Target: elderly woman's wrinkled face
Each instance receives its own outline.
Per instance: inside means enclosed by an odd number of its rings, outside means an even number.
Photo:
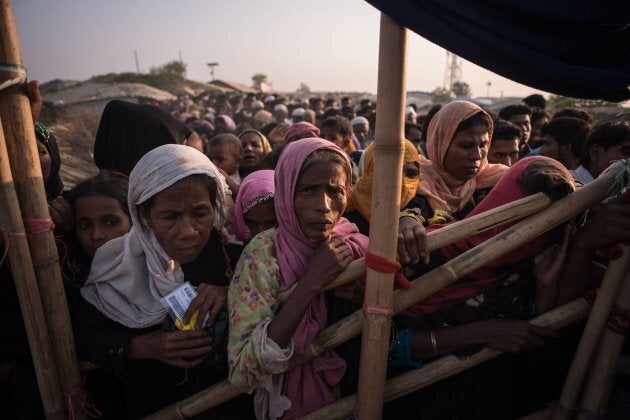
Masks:
[[[488,128],[483,125],[476,125],[467,129],[457,132],[453,138],[444,158],[443,166],[451,175],[460,180],[465,181],[470,179],[477,175],[482,161],[487,157],[489,145],[489,135]]]
[[[208,242],[213,226],[215,214],[209,190],[206,184],[198,177],[188,177],[181,180],[154,196],[151,207],[145,213],[145,218],[148,225],[153,231],[158,241],[168,256],[182,264],[194,261],[199,255]]]
[[[329,238],[335,226],[345,209],[347,202],[346,182],[347,175],[343,167],[335,162],[320,161],[313,164],[302,172],[297,182],[294,197],[294,208],[301,230],[308,239],[319,241],[323,241]]]

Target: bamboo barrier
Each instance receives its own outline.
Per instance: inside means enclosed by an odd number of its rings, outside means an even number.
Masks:
[[[630,161],[626,159],[612,165],[594,181],[575,192],[553,204],[546,209],[514,225],[495,237],[457,257],[429,273],[413,281],[410,289],[395,291],[394,296],[394,312],[398,313],[455,281],[458,278],[475,270],[491,260],[499,257],[581,212],[607,197],[616,183],[616,176],[630,167]],[[184,418],[198,414],[224,402],[241,393],[225,380],[173,405],[166,407],[146,418],[155,419],[163,419]],[[354,313],[321,331],[305,353],[293,357],[288,370],[309,360],[318,355],[343,343],[359,334],[362,326],[363,316],[361,310]]]
[[[377,98],[377,121],[374,145],[375,153],[374,178],[371,205],[369,253],[394,261],[396,257],[403,161],[404,122],[407,30],[385,14],[381,14]],[[387,359],[392,311],[394,272],[381,272],[368,267],[367,270],[364,303],[365,322],[363,328],[359,373],[359,387],[357,399],[357,413],[362,420],[381,419],[383,388],[386,378]]]
[[[618,294],[619,286],[624,278],[630,279],[630,253],[626,246],[623,255],[610,263],[594,304],[592,312],[586,325],[565,382],[558,404],[554,413],[554,419],[572,419],[575,413],[574,407],[579,395],[590,364],[607,321],[613,304]],[[604,384],[598,383],[599,387]],[[598,394],[602,389],[598,389]]]
[[[589,370],[589,374],[585,383],[583,393],[581,406],[586,413],[598,415],[604,415],[606,411],[612,388],[615,372],[625,338],[625,334],[606,328],[602,336],[592,363]],[[625,277],[622,281],[618,295],[615,302],[619,307],[628,310],[630,307],[630,270],[627,266]],[[630,246],[619,245],[625,254],[630,254]],[[580,412],[577,417],[581,417]]]
[[[38,228],[33,231],[28,227],[35,221],[50,220],[42,177],[29,101],[26,95],[25,85],[21,83],[0,91],[0,116],[4,124],[7,149],[15,186],[26,228],[29,233],[29,245],[49,330],[55,333],[50,336],[62,391],[68,399],[69,415],[73,415],[77,418],[83,418],[83,413],[73,408],[74,399],[82,396],[81,383],[69,313],[61,276],[55,239],[52,230]],[[0,62],[16,68],[16,76],[23,76],[22,61],[13,12],[9,0],[0,0]]]
[[[391,401],[450,377],[490,360],[502,354],[502,352],[485,347],[478,352],[463,360],[451,355],[445,356],[426,364],[423,368],[410,370],[386,382],[384,389],[384,401]],[[590,307],[585,299],[580,298],[545,313],[531,320],[532,324],[556,330],[566,327],[584,318],[588,315]],[[352,395],[341,399],[307,415],[302,417],[303,420],[312,420],[327,419],[331,420],[344,419],[352,414],[356,396]]]
[[[0,227],[5,230],[4,241],[4,247],[8,249],[7,260],[10,267],[18,298],[35,370],[45,416],[49,419],[65,419],[65,411],[55,362],[50,343],[49,333],[44,316],[41,299],[32,262],[9,164],[5,140],[0,120]]]

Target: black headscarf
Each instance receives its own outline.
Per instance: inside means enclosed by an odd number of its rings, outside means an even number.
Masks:
[[[51,159],[51,165],[49,177],[44,182],[47,199],[49,201],[54,199],[60,195],[63,191],[64,186],[59,174],[61,162],[60,155],[56,139],[45,126],[38,122],[35,122],[35,129],[36,139],[45,146]]]
[[[183,140],[190,136],[192,130],[163,109],[150,105],[143,105],[117,100],[108,103],[103,111],[94,144],[94,161],[97,167],[124,173],[128,176],[136,163],[148,152],[162,145],[169,144],[181,144]]]

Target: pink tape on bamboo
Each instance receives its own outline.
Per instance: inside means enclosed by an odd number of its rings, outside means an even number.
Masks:
[[[45,218],[43,219],[24,219],[23,221],[27,235],[33,235],[50,231],[54,230],[54,224],[51,218]]]
[[[90,400],[83,388],[84,377],[80,383],[72,387],[66,392],[64,393],[64,397],[66,404],[68,419],[73,420],[75,419],[77,410],[81,411],[91,418],[98,418],[102,417],[102,414]]]
[[[401,265],[398,261],[385,258],[372,253],[368,251],[365,256],[365,262],[367,267],[375,271],[383,273],[395,273],[395,283],[401,288],[406,289],[410,287],[410,282],[400,271]]]
[[[369,306],[365,304],[364,304],[363,308],[363,312],[367,315],[376,315],[389,316],[393,316],[393,310],[389,308],[382,308]]]
[[[3,251],[2,256],[0,259],[0,267],[8,255],[10,244],[10,237],[26,237],[26,234],[21,232],[10,232],[7,228],[0,226],[0,236],[2,237],[3,245]]]

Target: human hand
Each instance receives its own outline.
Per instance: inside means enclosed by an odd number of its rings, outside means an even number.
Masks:
[[[156,360],[174,367],[187,368],[195,367],[203,363],[201,357],[211,351],[212,340],[205,330],[189,330],[187,331],[176,331],[170,332],[162,331],[158,331],[147,334],[134,337],[131,341],[127,350],[127,356],[131,359],[149,359]]]
[[[350,263],[353,259],[352,252],[343,239],[339,238],[330,238],[319,245],[308,264],[303,278],[298,284],[303,287],[307,287],[312,292],[316,293],[336,278]]]
[[[284,138],[289,127],[289,124],[285,123],[280,123],[275,127],[273,128],[267,137],[269,141],[272,145],[275,145],[284,143]]]
[[[191,303],[184,316],[184,324],[188,324],[195,311],[199,310],[194,327],[195,330],[203,328],[204,320],[207,313],[209,316],[206,325],[213,325],[221,309],[227,307],[227,287],[218,286],[201,283],[197,289],[197,295]]]
[[[54,230],[56,234],[64,233],[72,229],[74,222],[74,218],[71,206],[62,196],[59,196],[48,203],[49,214],[55,226]]]
[[[567,256],[575,223],[573,221],[564,227],[564,234],[562,242],[559,244],[554,245],[553,249],[537,264],[533,271],[537,281],[538,286],[547,287],[545,288],[555,287],[562,273]]]
[[[614,198],[607,202],[592,218],[588,220],[584,227],[577,232],[575,239],[578,246],[582,249],[590,251],[601,249],[620,242],[630,240],[630,204],[624,201],[628,198],[623,196]]]
[[[426,265],[429,263],[429,254],[426,249],[427,243],[427,235],[424,226],[412,217],[401,217],[399,221],[398,240],[397,250],[399,261],[404,264],[417,264],[422,257]]]
[[[504,352],[513,353],[524,351],[529,351],[542,346],[544,343],[544,337],[558,337],[557,333],[551,330],[531,324],[527,322],[518,320],[498,319],[494,319],[480,322],[478,324],[484,345],[492,349]]]
[[[29,99],[31,111],[32,115],[33,123],[37,122],[39,119],[43,105],[43,98],[40,91],[39,85],[39,81],[33,80],[27,83],[27,95]]]

